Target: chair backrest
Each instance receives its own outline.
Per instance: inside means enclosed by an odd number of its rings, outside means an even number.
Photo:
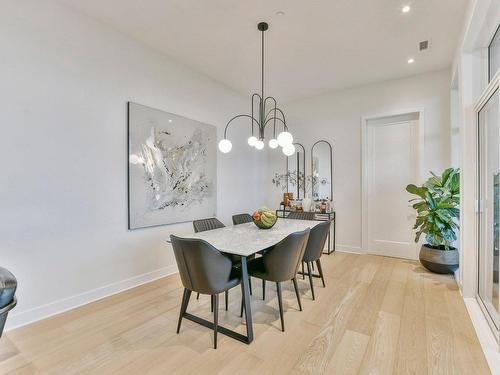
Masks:
[[[279,282],[293,279],[297,273],[299,265],[302,261],[310,230],[306,228],[306,230],[292,233],[282,240],[263,255],[263,260],[265,271],[269,281],[274,281]]]
[[[325,221],[315,226],[311,229],[306,248],[304,254],[303,260],[309,262],[315,261],[321,257],[330,229],[331,221]]]
[[[230,259],[222,254],[221,252],[205,241],[200,239],[196,239],[182,238],[171,235],[171,240],[182,283],[184,287],[192,291],[204,294],[216,294],[221,292],[225,287],[229,279],[232,268],[232,263]]]
[[[315,213],[313,212],[309,212],[293,211],[292,213],[291,211],[287,217],[289,219],[308,220],[314,220],[315,218]]]
[[[225,227],[225,225],[216,218],[208,218],[206,219],[202,219],[193,221],[193,226],[196,233],[211,230]]]
[[[232,220],[234,225],[237,225],[246,223],[251,222],[253,221],[252,216],[246,213],[241,213],[243,214],[237,214],[232,216]]]

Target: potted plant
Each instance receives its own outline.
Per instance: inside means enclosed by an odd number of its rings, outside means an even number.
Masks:
[[[456,232],[459,228],[458,222],[459,216],[459,195],[460,189],[459,185],[460,175],[459,169],[447,168],[440,177],[431,172],[432,176],[420,187],[413,184],[407,186],[406,191],[419,197],[411,200],[412,206],[417,212],[416,222],[413,228],[416,230],[415,242],[418,243],[423,233],[427,243],[422,245],[419,256],[421,264],[430,271],[443,274],[452,273],[459,267],[459,257],[457,249],[452,246],[457,238]]]

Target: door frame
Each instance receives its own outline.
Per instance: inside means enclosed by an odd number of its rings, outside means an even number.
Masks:
[[[361,226],[362,246],[361,253],[369,254],[368,247],[368,215],[366,213],[368,209],[368,162],[367,141],[368,121],[382,118],[408,115],[413,114],[418,114],[417,130],[418,138],[416,143],[417,157],[417,181],[413,182],[420,185],[423,181],[424,153],[424,140],[425,118],[425,112],[423,108],[406,109],[366,116],[362,116],[361,121],[361,164],[362,174],[361,178],[362,196],[361,215],[362,221]],[[418,242],[415,246],[415,259],[418,259],[418,254],[420,246]]]
[[[499,333],[500,322],[495,321],[488,311],[485,304],[479,294],[479,259],[481,228],[480,213],[481,209],[480,204],[480,186],[479,182],[480,164],[480,132],[479,113],[484,106],[500,87],[500,69],[495,75],[484,89],[479,98],[475,103],[473,112],[474,116],[475,137],[474,148],[475,153],[474,174],[475,183],[474,184],[474,194],[475,210],[474,215],[470,219],[473,225],[474,231],[473,235],[475,246],[474,251],[460,257],[460,261],[464,258],[463,262],[470,261],[475,265],[473,281],[474,279],[474,284],[475,298],[496,340],[500,340],[500,331]]]

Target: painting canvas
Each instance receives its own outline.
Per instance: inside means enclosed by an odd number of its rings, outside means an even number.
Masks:
[[[177,115],[134,103],[128,102],[128,110],[129,202],[129,229],[168,224],[215,216],[216,212],[216,175],[216,127]]]

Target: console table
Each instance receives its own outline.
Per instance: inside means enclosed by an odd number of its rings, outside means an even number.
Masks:
[[[328,247],[327,251],[322,253],[329,255],[336,250],[336,214],[335,210],[330,212],[323,213],[319,212],[314,212],[315,216],[314,220],[319,221],[328,221],[332,222],[332,226],[328,235]],[[283,209],[279,209],[275,211],[278,218],[286,218],[290,212],[294,211]]]

